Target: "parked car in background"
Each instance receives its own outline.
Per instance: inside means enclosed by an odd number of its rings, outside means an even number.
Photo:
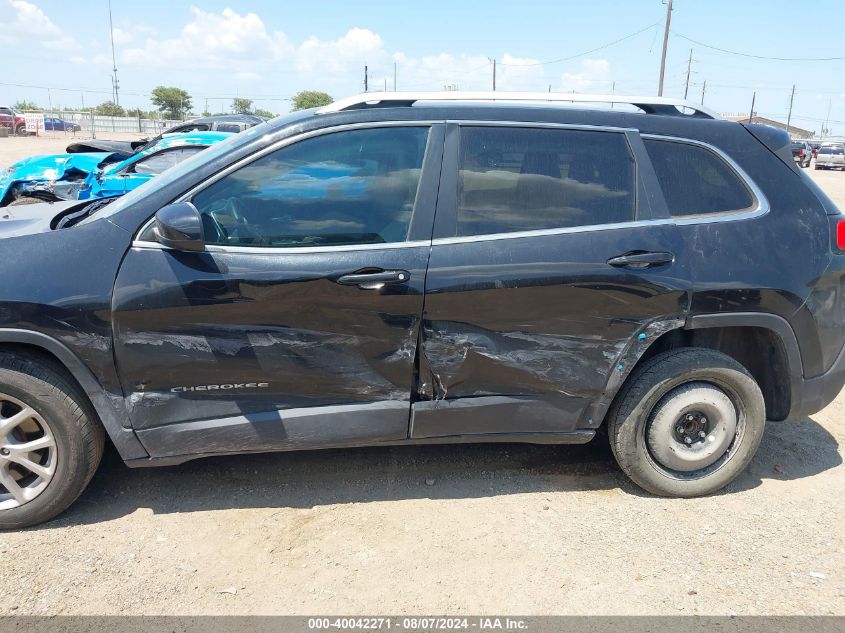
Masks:
[[[28,204],[47,201],[70,200],[119,196],[134,189],[169,168],[212,145],[233,136],[225,132],[192,132],[164,136],[153,145],[123,160],[119,153],[88,153],[36,156],[21,161],[0,172],[0,206]]]
[[[118,153],[126,158],[155,144],[165,135],[190,132],[207,131],[215,131],[237,133],[264,122],[269,119],[257,115],[239,114],[215,115],[190,120],[173,126],[159,135],[135,141],[118,141],[95,139],[87,139],[75,142],[67,146],[66,151],[70,153],[91,152],[107,152]]]
[[[5,127],[11,130],[18,135],[22,135],[26,134],[26,123],[24,117],[8,106],[0,106],[0,127]]]
[[[845,144],[823,144],[819,149],[815,164],[815,169],[845,169]]]
[[[810,166],[812,158],[812,151],[807,141],[793,140],[791,146],[793,159],[800,167],[805,168]]]
[[[48,131],[67,131],[78,132],[82,129],[79,123],[52,116],[44,116],[44,129]]]
[[[0,471],[0,528],[19,528],[49,519],[74,502],[95,473],[106,435],[129,466],[170,465],[209,455],[343,447],[489,442],[583,443],[605,435],[622,470],[643,489],[662,496],[691,497],[713,493],[737,478],[754,457],[768,420],[802,419],[828,405],[845,385],[845,216],[794,163],[787,133],[768,126],[725,121],[703,106],[654,97],[626,98],[638,112],[607,109],[608,101],[582,94],[434,93],[368,93],[283,117],[222,142],[123,197],[24,207],[18,220],[0,223]]]

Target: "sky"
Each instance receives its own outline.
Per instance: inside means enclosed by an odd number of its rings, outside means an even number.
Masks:
[[[496,59],[497,89],[656,95],[666,6],[662,0],[453,1],[300,1],[112,0],[112,10],[121,106],[150,108],[149,93],[156,85],[176,85],[191,93],[195,111],[229,112],[233,97],[252,98],[256,106],[279,114],[290,110],[290,96],[303,89],[324,90],[336,98],[363,91],[364,65],[369,67],[369,90],[393,89],[395,66],[397,90],[441,90],[450,85],[460,90],[489,90],[492,85],[492,59]],[[692,58],[688,99],[700,102],[705,83],[704,103],[721,114],[747,113],[756,90],[755,113],[786,120],[793,83],[795,87],[792,123],[819,132],[827,119],[832,134],[845,134],[845,4],[836,0],[674,0],[668,50],[664,96],[683,97],[691,48]],[[107,0],[0,0],[0,105],[24,100],[70,108],[110,101],[112,64]]]

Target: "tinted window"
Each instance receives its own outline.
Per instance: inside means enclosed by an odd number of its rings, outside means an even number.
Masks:
[[[792,149],[804,149],[805,147],[804,143],[800,142],[793,142],[792,145]]]
[[[845,148],[841,147],[828,146],[824,146],[819,149],[819,154],[841,155],[845,152]]]
[[[419,181],[428,134],[427,127],[392,127],[331,133],[304,140],[278,150],[247,165],[218,181],[196,195],[192,200],[204,217],[207,241],[212,244],[290,247],[398,242],[406,239]]]
[[[743,210],[751,207],[754,202],[752,194],[733,169],[720,157],[706,148],[692,144],[650,139],[643,139],[651,159],[671,216],[695,215]]]
[[[181,162],[191,156],[206,148],[202,146],[192,146],[162,151],[139,161],[130,167],[130,171],[141,174],[150,174],[157,175],[169,168]]]
[[[473,235],[570,227],[631,221],[634,217],[634,163],[624,135],[620,133],[551,129],[503,127],[464,127],[461,132],[457,235]]]

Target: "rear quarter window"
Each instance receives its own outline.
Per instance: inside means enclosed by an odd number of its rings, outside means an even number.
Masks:
[[[755,199],[749,188],[730,165],[713,151],[699,145],[678,141],[644,138],[644,143],[652,163],[670,213],[673,217],[704,215],[750,210],[755,204]]]

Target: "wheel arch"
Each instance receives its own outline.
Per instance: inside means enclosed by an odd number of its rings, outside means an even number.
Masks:
[[[123,397],[110,396],[84,362],[61,342],[50,336],[42,333],[28,330],[2,328],[0,332],[0,350],[20,351],[25,350],[44,357],[65,372],[87,398],[110,439],[124,460],[146,458],[148,454],[132,429],[124,427],[123,422],[126,418],[121,411]]]
[[[706,314],[691,316],[680,326],[669,330],[656,337],[626,374],[626,380],[637,366],[663,351],[683,347],[700,347],[717,350],[731,357],[745,367],[752,375],[764,394],[768,419],[781,420],[788,418],[792,409],[801,402],[801,386],[803,382],[803,365],[797,339],[790,324],[782,317],[767,313],[726,313],[722,314]]]

